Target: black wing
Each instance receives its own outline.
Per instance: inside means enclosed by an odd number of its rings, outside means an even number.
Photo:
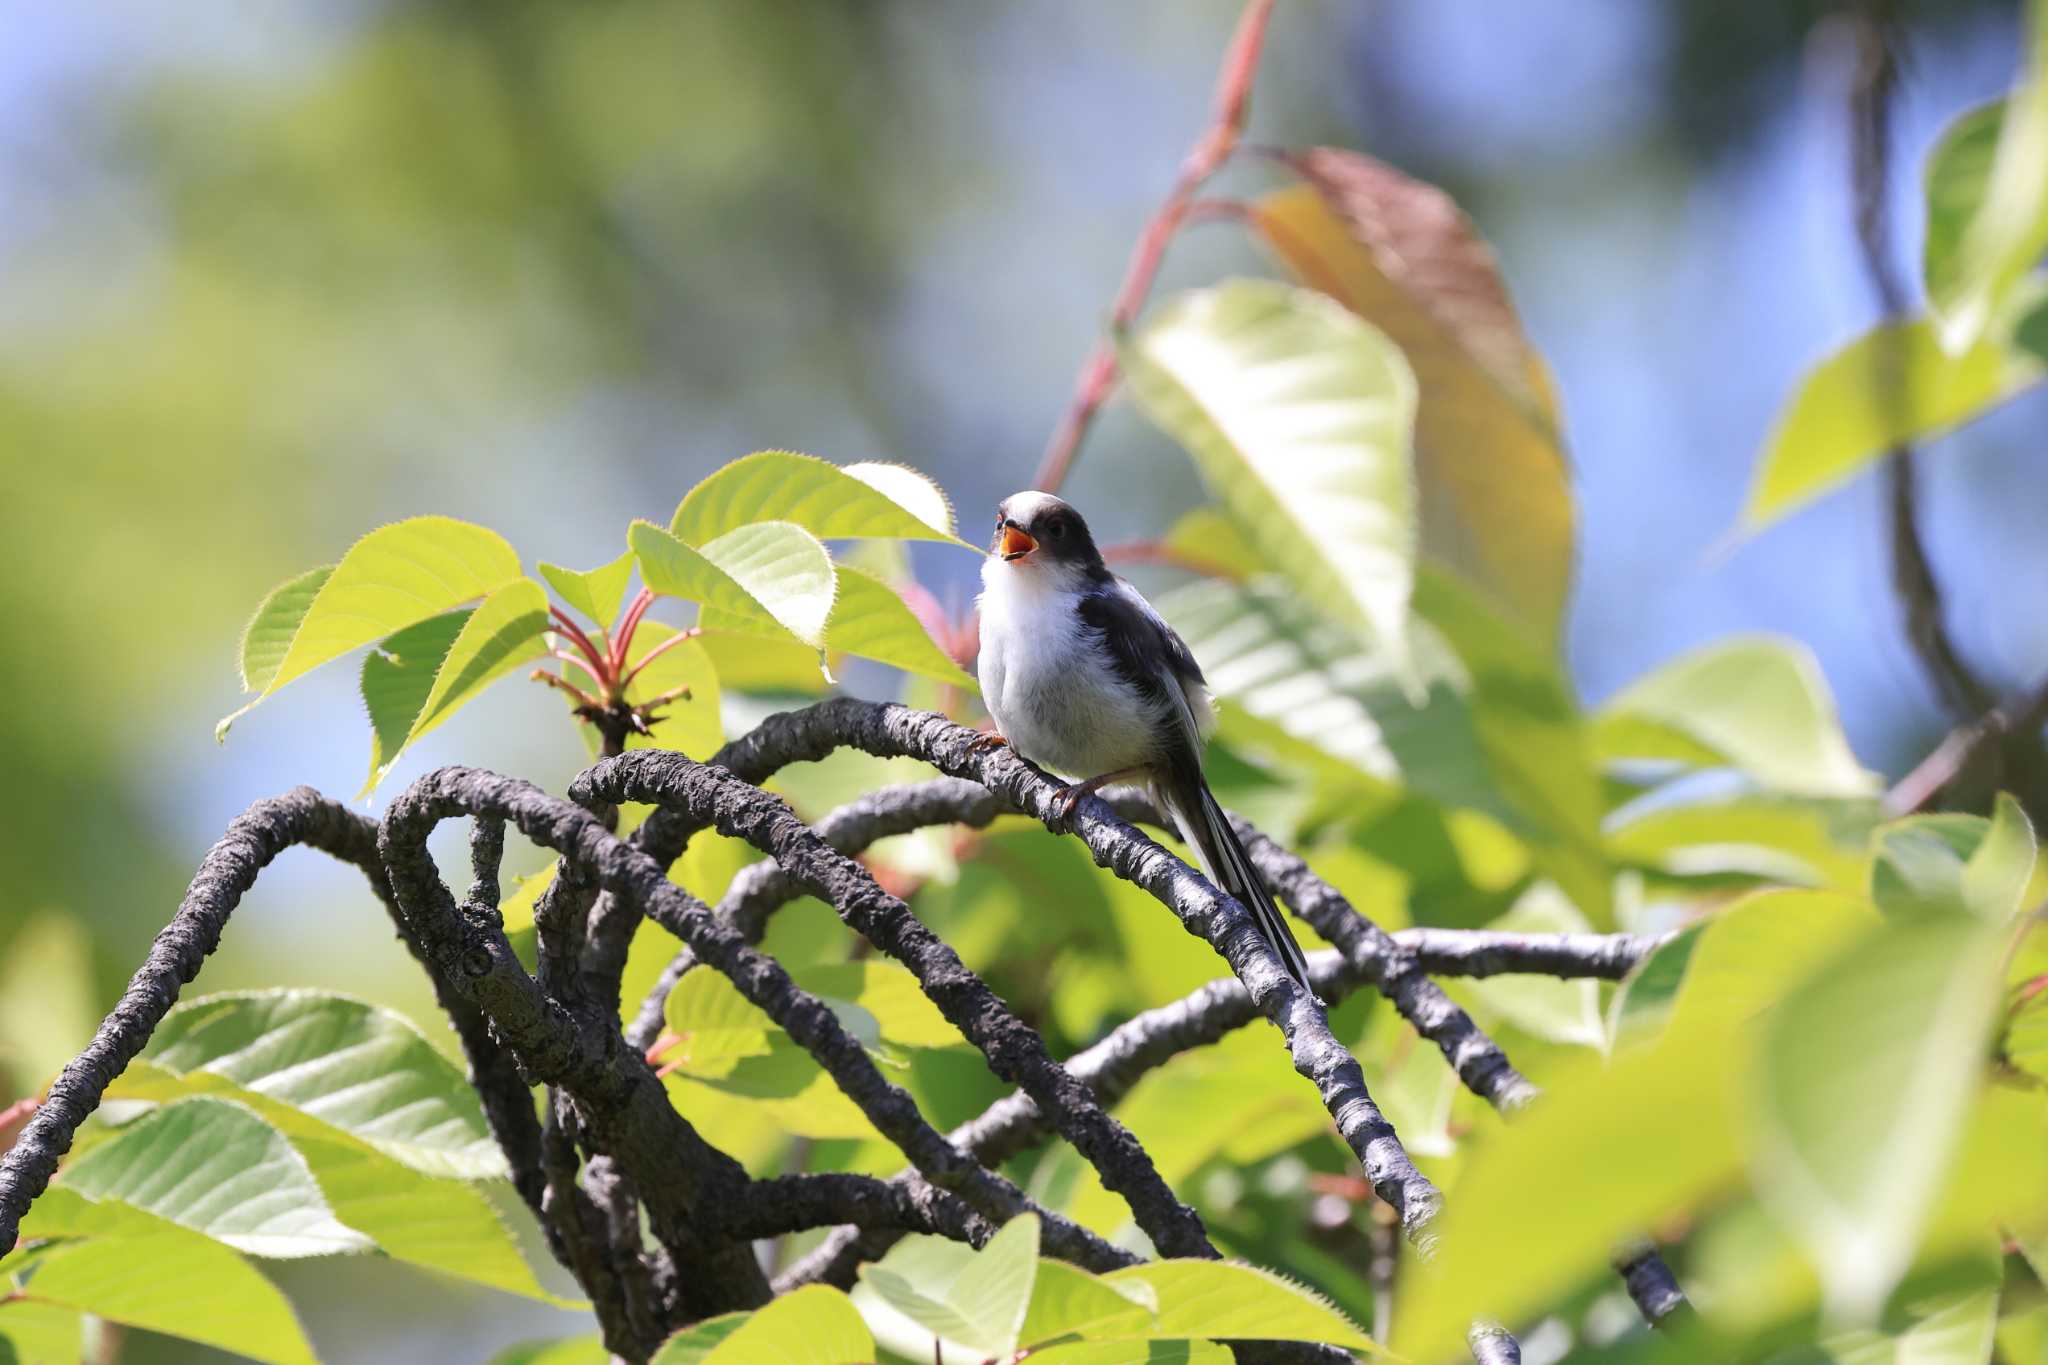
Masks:
[[[1113,576],[1106,583],[1083,594],[1077,608],[1081,621],[1099,634],[1118,677],[1147,699],[1168,706],[1186,727],[1189,744],[1198,752],[1201,741],[1193,699],[1206,684],[1198,663],[1182,639],[1135,589]]]

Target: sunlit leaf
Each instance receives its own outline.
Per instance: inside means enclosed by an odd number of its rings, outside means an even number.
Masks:
[[[1239,280],[1171,299],[1122,350],[1123,374],[1152,419],[1186,448],[1207,481],[1257,546],[1310,602],[1388,651],[1405,669],[1407,609],[1413,585],[1417,511],[1411,449],[1416,398],[1415,380],[1398,347],[1376,328],[1321,294],[1264,281]]]
[[[752,1313],[699,1357],[682,1340],[673,1340],[655,1356],[655,1365],[744,1365],[772,1361],[782,1365],[860,1365],[875,1359],[874,1340],[856,1308],[843,1292],[825,1285],[808,1285],[781,1296]]]
[[[1624,1053],[1610,1068],[1588,1070],[1548,1090],[1541,1101],[1473,1150],[1436,1229],[1441,1250],[1431,1273],[1402,1276],[1394,1316],[1394,1348],[1414,1360],[1447,1360],[1460,1355],[1469,1323],[1478,1318],[1522,1322],[1604,1266],[1622,1241],[1736,1182],[1742,1170],[1734,1089],[1735,1068],[1727,1038],[1711,1031],[1676,1032],[1656,1046]],[[1599,1172],[1597,1179],[1559,1179],[1559,1172]]]
[[[50,1078],[92,1038],[102,1016],[93,970],[91,935],[78,917],[47,911],[31,916],[17,928],[0,956],[0,1077],[12,1078],[15,1094],[28,1093]]]
[[[242,1106],[218,1099],[195,1098],[166,1105],[123,1127],[116,1136],[87,1150],[64,1169],[65,1183],[90,1199],[115,1199],[205,1234],[247,1253],[270,1257],[299,1257],[368,1250],[371,1240],[339,1222],[306,1163],[278,1130]]]
[[[1645,1040],[1661,1029],[1670,1016],[1703,926],[1696,924],[1687,927],[1644,959],[1618,987],[1608,1012],[1609,1046],[1619,1046]]]
[[[85,1324],[81,1314],[71,1309],[20,1298],[0,1299],[0,1365],[78,1365],[83,1351]]]
[[[1857,338],[1811,368],[1780,415],[1755,472],[1743,515],[1743,526],[1753,532],[1843,482],[1896,445],[1926,439],[1964,423],[2039,381],[2045,371],[2040,361],[1987,338],[1953,356],[1942,350],[1931,323],[1920,320],[1881,326]]]
[[[744,1310],[719,1315],[702,1320],[669,1338],[656,1353],[649,1365],[702,1365],[713,1350],[748,1321],[753,1314]]]
[[[358,689],[373,730],[370,775],[363,790],[366,794],[405,745],[416,720],[421,715],[450,650],[473,614],[473,609],[463,609],[424,620],[393,634],[363,656]]]
[[[835,574],[825,550],[809,532],[788,522],[759,522],[737,528],[697,549],[649,522],[634,521],[628,539],[637,557],[643,580],[652,591],[696,602],[725,613],[755,633],[794,639],[820,648],[834,598]]]
[[[858,569],[843,565],[838,567],[838,595],[827,627],[826,644],[829,651],[872,659],[973,692],[978,692],[976,681],[943,652],[905,601],[889,585]]]
[[[634,565],[634,553],[628,550],[609,563],[589,571],[576,571],[543,561],[536,565],[539,572],[565,603],[608,631],[617,617]]]
[[[1878,922],[1876,913],[1864,899],[1830,892],[1798,890],[1770,890],[1747,895],[1707,920],[1688,958],[1684,978],[1672,1004],[1673,1028],[1724,1036],[1754,1020],[1783,997],[1795,983]]]
[[[521,574],[517,555],[503,538],[483,527],[445,517],[425,515],[382,527],[359,540],[318,586],[281,653],[274,643],[314,575],[308,574],[272,592],[251,628],[261,627],[266,642],[257,652],[258,673],[269,670],[257,697],[216,728],[221,738],[234,719],[266,696],[322,664],[415,623],[481,597]],[[245,640],[244,669],[251,654]]]
[[[175,1007],[156,1032],[148,1054],[157,1065],[175,1074],[205,1071],[302,1110],[364,1140],[409,1166],[430,1174],[468,1177],[505,1175],[505,1164],[465,1075],[400,1015],[360,1001],[311,990],[224,992]]]
[[[2048,163],[2048,5],[2033,2],[2025,7],[2022,75],[2007,102],[1976,200],[1965,209],[1966,192],[1953,183],[1968,176],[1968,168],[1948,168],[1943,196],[1938,201],[1932,176],[1944,170],[1938,161],[1930,174],[1929,215],[1964,216],[1960,227],[1944,226],[1941,236],[1955,239],[1953,254],[1944,256],[1928,278],[1930,304],[1940,322],[1943,343],[1952,351],[1965,351],[1986,334],[2014,285],[2048,248],[2048,179],[2041,171]],[[1943,151],[1953,151],[1953,141],[1945,139]]]
[[[460,626],[434,668],[431,684],[396,746],[387,744],[387,726],[372,695],[392,695],[413,690],[413,678],[372,687],[372,667],[404,675],[414,671],[414,662],[387,646],[365,659],[362,694],[371,711],[374,734],[371,773],[364,790],[374,787],[410,744],[438,726],[500,676],[547,653],[544,636],[549,620],[545,591],[530,579],[520,578],[492,591],[475,610],[462,614]],[[418,651],[418,662],[432,657],[430,648]],[[395,709],[387,704],[382,715],[395,718]],[[413,629],[438,626],[441,617]],[[388,651],[395,659],[379,658]]]
[[[1853,1319],[1873,1313],[1905,1270],[1963,1132],[1995,999],[1990,989],[2000,937],[1993,927],[1962,915],[1888,919],[1792,992],[1767,1018],[1758,1074],[1754,1176],[1769,1208],[1813,1253],[1832,1311]]]
[[[1601,1010],[1599,982],[1590,979],[1566,980],[1537,975],[1505,974],[1473,980],[1466,987],[1484,1006],[1530,1034],[1555,1043],[1604,1049],[1609,1037]],[[1586,918],[1551,885],[1539,884],[1519,898],[1510,911],[1487,927],[1518,933],[1554,933],[1583,932],[1589,928]]]
[[[1878,783],[1857,761],[1843,733],[1832,696],[1810,651],[1790,640],[1759,636],[1730,638],[1688,654],[1637,680],[1602,707],[1594,730],[1595,748],[1604,759],[1667,759],[1693,766],[1732,766],[1767,788],[1795,795],[1852,797],[1872,794]]]
[[[720,675],[701,639],[692,639],[667,647],[638,673],[627,692],[627,701],[642,704],[686,686],[689,695],[676,697],[658,708],[651,735],[628,735],[626,748],[657,747],[678,750],[700,760],[708,759],[724,741]],[[636,629],[628,653],[629,665],[637,665],[676,633],[671,627],[644,619]],[[815,654],[805,652],[811,673],[817,673]]]
[[[597,1334],[579,1337],[523,1342],[507,1348],[490,1358],[490,1365],[609,1365],[613,1358]]]
[[[315,1357],[285,1297],[236,1252],[206,1236],[122,1203],[95,1203],[60,1185],[47,1190],[31,1208],[21,1228],[24,1238],[61,1237],[68,1239],[40,1254],[30,1281],[18,1292],[30,1302],[66,1307],[130,1326],[218,1347],[272,1365],[314,1365]]]
[[[1880,906],[1893,914],[1932,910],[1972,913],[1992,923],[2004,923],[2020,908],[2035,865],[2035,840],[2029,820],[2012,796],[2000,793],[1991,820],[1959,813],[1908,817],[1884,826],[1875,834],[1870,876],[1871,894]]]
[[[1157,1297],[1157,1324],[1148,1330],[1155,1337],[1219,1338],[1257,1340],[1305,1340],[1369,1351],[1377,1349],[1371,1339],[1322,1297],[1271,1272],[1245,1264],[1200,1260],[1165,1260],[1125,1267],[1099,1277],[1117,1288],[1145,1284]]]
[[[1384,331],[1404,351],[1420,389],[1415,438],[1423,553],[1457,572],[1544,641],[1557,640],[1572,571],[1574,509],[1548,369],[1525,335],[1491,250],[1447,194],[1366,156],[1319,147],[1292,158],[1308,180],[1257,200],[1252,220],[1271,249],[1302,282],[1328,293]]]
[[[1145,1284],[1115,1285],[1063,1262],[1040,1258],[1025,1319],[1019,1331],[1020,1345],[1035,1346],[1068,1336],[1093,1337],[1141,1336],[1149,1333],[1156,1321],[1157,1292]]]
[[[1922,279],[1937,315],[1959,297],[1963,289],[1963,241],[1985,195],[2003,124],[2007,101],[2000,99],[1979,105],[1954,118],[1940,134],[1923,167],[1923,186],[1927,210],[1922,255]]]
[[[267,595],[244,630],[241,647],[240,674],[244,692],[263,692],[274,678],[309,608],[335,568],[331,565],[314,568],[279,585]]]
[[[1035,1351],[1030,1358],[1033,1365],[1230,1365],[1237,1358],[1228,1347],[1201,1340],[1146,1340],[1138,1339],[1063,1343]]]
[[[1611,857],[1676,879],[1727,878],[1859,892],[1867,885],[1868,839],[1877,818],[1875,801],[1839,802],[1754,794],[1693,804],[1655,804],[1627,813],[1609,831],[1608,846]]]
[[[1996,1335],[1999,1295],[1996,1286],[1946,1295],[1900,1331],[1886,1332],[1867,1330],[1831,1338],[1820,1343],[1824,1358],[1835,1365],[1982,1365],[1990,1359]]]
[[[995,1358],[1006,1357],[1016,1350],[1029,1305],[1038,1262],[1039,1224],[1035,1215],[1025,1215],[1009,1220],[980,1252],[942,1238],[923,1236],[906,1237],[880,1261],[860,1268],[860,1283],[884,1303],[939,1338]]]
[[[1186,513],[1174,523],[1162,541],[1168,550],[1205,569],[1223,576],[1245,579],[1272,572],[1272,567],[1248,540],[1239,524],[1222,508],[1204,505]]]
[[[794,522],[821,539],[880,537],[956,542],[952,510],[942,490],[925,475],[906,466],[870,463],[840,467],[811,456],[785,451],[763,451],[732,461],[693,487],[681,502],[669,526],[671,534],[697,545],[754,521]]]

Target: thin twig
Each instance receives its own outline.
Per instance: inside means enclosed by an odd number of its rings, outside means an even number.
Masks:
[[[1139,236],[1113,305],[1110,325],[1113,334],[1128,328],[1135,320],[1151,288],[1168,244],[1184,221],[1199,189],[1227,160],[1243,132],[1252,86],[1274,0],[1250,0],[1242,13],[1218,74],[1211,122],[1188,153],[1165,200]],[[1117,374],[1115,345],[1111,338],[1098,340],[1078,375],[1070,403],[1045,450],[1032,486],[1048,492],[1056,492],[1064,481],[1087,430],[1111,390]]]

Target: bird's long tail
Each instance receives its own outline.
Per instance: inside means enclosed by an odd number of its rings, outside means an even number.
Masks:
[[[1188,782],[1157,786],[1156,793],[1209,879],[1244,905],[1290,975],[1314,997],[1306,957],[1228,819],[1203,779],[1195,778]]]

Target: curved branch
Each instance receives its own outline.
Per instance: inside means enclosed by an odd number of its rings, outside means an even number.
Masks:
[[[851,1173],[794,1174],[763,1179],[749,1186],[746,1200],[712,1212],[717,1231],[732,1238],[763,1239],[815,1228],[849,1224],[875,1232],[939,1234],[980,1248],[995,1234],[996,1226],[955,1196],[921,1181],[887,1180]]]
[[[993,794],[977,783],[952,777],[883,787],[832,811],[815,825],[817,835],[838,853],[857,854],[879,839],[942,824],[986,825],[1007,808]],[[758,943],[773,912],[803,892],[771,856],[736,873],[714,912],[734,926],[749,943]],[[651,1046],[661,1031],[665,1002],[676,984],[697,960],[687,946],[680,949],[644,999],[626,1035],[628,1043],[643,1050]]]
[[[1293,981],[1243,908],[1096,798],[1084,798],[1063,823],[1057,799],[1063,788],[1005,749],[989,750],[974,732],[932,713],[844,698],[768,718],[755,731],[720,750],[719,762],[746,781],[757,781],[790,762],[820,758],[845,744],[879,756],[917,756],[952,776],[975,779],[1008,804],[1062,832],[1070,829],[1085,841],[1097,863],[1150,892],[1223,956],[1263,1013],[1280,1027],[1297,1071],[1310,1079],[1378,1194],[1396,1210],[1409,1237],[1428,1248],[1428,1227],[1441,1205],[1441,1194],[1410,1160],[1390,1123],[1374,1102],[1356,1060],[1331,1033],[1324,1008]],[[678,817],[649,834],[650,842],[688,834],[688,820]]]
[[[174,916],[154,941],[144,961],[85,1049],[66,1066],[0,1166],[0,1247],[13,1247],[22,1215],[46,1187],[81,1124],[96,1110],[108,1086],[140,1051],[219,941],[228,919],[264,868],[286,848],[304,844],[373,872],[373,882],[381,886],[370,823],[306,786],[284,795],[256,802],[235,819],[203,860]]]
[[[726,1198],[746,1180],[735,1162],[703,1141],[672,1106],[651,1068],[614,1033],[600,1037],[584,1031],[526,975],[496,924],[464,918],[440,882],[424,842],[439,819],[460,815],[506,818],[531,840],[587,867],[596,886],[679,936],[812,1054],[868,1119],[937,1185],[957,1193],[994,1221],[1027,1211],[1040,1212],[1052,1253],[1097,1270],[1128,1264],[1133,1258],[1064,1218],[1039,1209],[1010,1182],[979,1167],[928,1125],[907,1093],[885,1081],[863,1049],[822,1002],[798,988],[778,962],[757,952],[665,876],[662,866],[611,833],[586,811],[524,782],[453,766],[428,774],[394,802],[382,831],[381,848],[401,905],[428,952],[480,1002],[536,1076],[576,1096],[594,1142],[635,1172],[658,1236],[681,1257],[702,1253],[690,1215],[699,1198]],[[743,1255],[763,1296],[767,1287],[744,1247],[716,1253],[719,1263],[736,1272],[736,1258]],[[700,1189],[710,1175],[718,1188]]]
[[[1127,1200],[1139,1225],[1165,1255],[1215,1257],[1198,1215],[1174,1195],[1136,1139],[1046,1053],[1043,1039],[1020,1019],[895,897],[883,891],[866,869],[836,850],[800,820],[780,798],[676,752],[649,749],[604,759],[577,778],[570,791],[575,801],[640,802],[681,809],[771,853],[794,883],[832,905],[849,926],[914,973],[928,998],[986,1057],[995,1074],[1027,1091],[1054,1117],[1060,1131],[1100,1173],[1105,1186]],[[739,931],[708,916],[699,916],[740,942]]]

